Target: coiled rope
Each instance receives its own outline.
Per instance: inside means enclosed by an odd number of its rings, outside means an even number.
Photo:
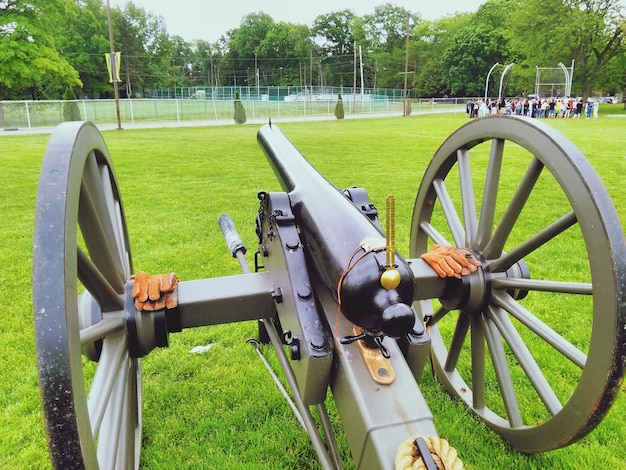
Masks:
[[[429,468],[422,457],[418,447],[417,440],[420,439],[425,443],[429,450],[437,470],[460,470],[464,469],[462,461],[458,457],[456,449],[448,444],[447,440],[432,436],[414,436],[400,444],[395,459],[395,470],[420,470]]]

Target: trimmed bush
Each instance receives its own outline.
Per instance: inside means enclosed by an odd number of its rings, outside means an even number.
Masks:
[[[245,109],[240,99],[240,94],[237,90],[235,94],[234,109],[234,121],[238,124],[242,124],[246,122],[246,114]]]
[[[344,119],[345,114],[344,112],[344,108],[341,93],[339,93],[338,96],[338,100],[335,107],[334,114],[335,115],[337,119]]]
[[[68,86],[65,91],[63,95],[63,100],[68,101],[63,104],[63,117],[64,121],[80,121],[81,117],[79,107],[76,101],[76,96],[72,88]]]

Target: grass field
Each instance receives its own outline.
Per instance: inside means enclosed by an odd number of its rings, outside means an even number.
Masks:
[[[142,469],[316,469],[314,450],[246,340],[256,334],[255,322],[200,328],[170,336],[170,348],[155,350],[143,360],[144,394],[144,435]],[[256,126],[221,127],[111,131],[104,133],[122,191],[135,269],[154,273],[174,271],[184,280],[239,273],[239,268],[226,249],[216,220],[221,213],[230,213],[251,253],[255,246],[254,220],[258,209],[257,192],[281,190],[256,142]],[[33,220],[38,174],[48,135],[0,137],[0,171],[4,180],[0,192],[4,222],[0,228],[0,303],[5,306],[0,333],[0,408],[0,469],[46,469],[49,463],[38,390],[32,316],[31,281]],[[382,208],[385,196],[392,191],[397,197],[397,243],[401,252],[408,250],[410,216],[420,179],[432,155],[445,137],[465,122],[464,116],[432,116],[284,124],[280,127],[312,163],[338,187],[365,186],[373,203]],[[435,418],[438,433],[454,446],[468,469],[499,468],[531,469],[626,468],[626,404],[623,390],[610,414],[591,435],[565,449],[529,456],[516,453],[438,386],[427,371],[421,387]],[[622,222],[626,221],[626,118],[607,117],[608,106],[598,120],[554,120],[549,123],[570,138],[585,154],[607,186]],[[213,345],[206,354],[189,354],[194,345]],[[343,452],[348,455],[344,440],[338,435]],[[610,112],[621,112],[620,104]]]

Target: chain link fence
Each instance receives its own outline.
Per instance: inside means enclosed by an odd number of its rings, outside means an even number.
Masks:
[[[225,99],[200,99],[196,97],[163,99],[119,99],[120,118],[125,127],[155,123],[167,123],[171,125],[196,123],[200,125],[233,123],[234,101]],[[112,125],[117,123],[117,113],[115,100],[85,100],[71,101],[0,101],[0,129],[11,130],[54,127],[64,121],[73,119],[88,120],[100,125]],[[280,100],[273,100],[246,95],[242,100],[248,122],[259,122],[271,119],[275,122],[303,119],[334,119],[334,112],[338,99],[331,95],[296,95],[287,95]],[[403,115],[403,99],[379,95],[359,95],[344,95],[343,102],[346,118]],[[412,113],[437,112],[465,112],[465,99],[429,99],[425,100],[411,100]],[[67,112],[68,106],[74,106],[73,114]],[[68,114],[76,117],[68,120]]]

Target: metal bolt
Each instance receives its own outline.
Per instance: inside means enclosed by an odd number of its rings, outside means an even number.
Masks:
[[[306,286],[300,286],[297,291],[297,294],[299,298],[303,300],[307,300],[311,298],[312,294],[310,287],[305,285]]]

